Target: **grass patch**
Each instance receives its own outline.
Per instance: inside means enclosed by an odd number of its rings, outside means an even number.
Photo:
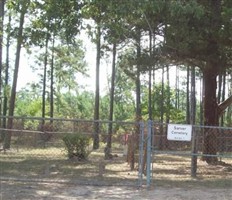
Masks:
[[[27,149],[14,150],[5,153],[0,153],[0,177],[6,177],[36,179],[62,180],[73,181],[81,181],[89,184],[103,182],[108,185],[125,184],[137,185],[138,181],[138,170],[130,171],[130,167],[126,160],[127,159],[121,155],[123,151],[118,148],[111,153],[119,155],[111,160],[104,160],[104,149],[103,147],[95,151],[92,151],[87,160],[83,161],[79,161],[74,159],[67,159],[65,152],[63,148],[48,147],[48,148]],[[232,186],[232,169],[229,167],[217,165],[213,166],[207,164],[198,159],[198,163],[197,178],[191,178],[191,159],[190,157],[166,155],[155,155],[153,165],[152,185],[167,187],[185,187],[183,188],[194,187],[231,188]],[[228,158],[225,162],[232,164],[232,160]],[[143,182],[145,183],[146,178],[144,175]],[[138,165],[136,163],[136,170]]]
[[[205,162],[204,162],[199,158],[197,162],[197,177],[192,179],[191,174],[191,158],[184,156],[175,156],[163,154],[161,155],[156,155],[153,160],[154,160],[153,167],[153,173],[152,184],[160,186],[177,187],[201,187],[203,186],[215,188],[232,188],[232,160],[230,159],[225,160],[228,166],[218,165],[209,165]]]

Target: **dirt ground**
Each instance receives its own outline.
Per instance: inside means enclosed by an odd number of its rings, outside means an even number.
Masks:
[[[75,184],[53,183],[40,183],[32,182],[30,183],[22,182],[0,181],[0,200],[38,200],[42,199],[53,200],[64,200],[86,199],[84,200],[93,199],[134,199],[139,199],[147,200],[145,199],[166,200],[232,200],[232,189],[202,188],[203,187],[187,189],[173,187],[167,188],[162,187],[150,188],[140,188],[124,186],[101,186],[79,185]]]
[[[232,200],[232,164],[231,159],[225,160],[228,166],[220,165],[206,165],[206,163],[198,160],[197,180],[190,177],[191,171],[190,165],[191,161],[190,157],[163,155],[156,156],[153,166],[154,172],[152,179],[152,187],[148,189],[145,186],[141,188],[136,187],[138,184],[138,170],[131,171],[129,165],[123,156],[115,157],[113,160],[105,161],[103,152],[96,152],[92,153],[86,162],[71,161],[66,159],[63,154],[59,156],[54,156],[55,149],[48,151],[45,148],[39,151],[35,148],[34,152],[28,151],[13,152],[10,154],[0,154],[0,200],[72,200],[81,199],[85,200],[98,199],[114,200],[112,199],[155,200]],[[145,176],[143,180],[146,184]],[[47,156],[45,160],[44,155]]]

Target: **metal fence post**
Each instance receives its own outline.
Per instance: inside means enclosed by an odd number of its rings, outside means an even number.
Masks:
[[[192,137],[192,146],[191,155],[192,153],[191,162],[191,177],[195,178],[196,177],[197,169],[197,155],[196,157],[197,152],[196,137],[196,132],[194,127]]]
[[[151,183],[151,156],[152,152],[151,151],[151,140],[152,136],[151,138],[152,132],[152,122],[150,119],[148,122],[148,128],[147,143],[147,169],[146,176],[147,174],[147,179],[146,184],[147,182],[147,187],[149,187]]]
[[[144,148],[144,122],[140,121],[139,124],[139,131],[140,129],[139,134],[139,176],[138,174],[139,178],[138,176],[139,184],[138,182],[139,187],[142,186],[143,172],[143,164]]]

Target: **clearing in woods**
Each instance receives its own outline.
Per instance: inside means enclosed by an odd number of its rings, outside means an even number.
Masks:
[[[136,199],[179,200],[232,200],[232,174],[231,159],[225,161],[230,164],[226,166],[220,165],[210,166],[199,160],[198,161],[198,178],[194,179],[190,178],[190,158],[186,157],[166,155],[160,155],[155,157],[153,166],[154,168],[152,185],[149,189],[144,186],[140,188],[136,186],[138,182],[138,170],[130,171],[130,167],[123,156],[119,155],[112,160],[104,160],[104,155],[101,150],[97,151],[91,153],[88,160],[83,162],[67,160],[64,153],[56,154],[56,149],[41,149],[40,151],[36,150],[14,151],[4,154],[0,154],[0,200],[48,199],[103,199]],[[104,168],[102,173],[100,168],[102,162],[104,162]]]

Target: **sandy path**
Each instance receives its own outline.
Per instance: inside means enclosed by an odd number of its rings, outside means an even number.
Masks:
[[[147,200],[145,199],[162,200],[232,200],[232,189],[220,189],[198,188],[193,189],[171,188],[152,188],[148,190],[146,189],[139,189],[134,187],[118,186],[94,186],[78,185],[51,183],[11,183],[2,181],[0,191],[0,200],[34,200],[38,199],[57,200],[68,200],[83,199],[87,200],[94,199],[111,199],[109,200],[118,199],[139,199]]]

